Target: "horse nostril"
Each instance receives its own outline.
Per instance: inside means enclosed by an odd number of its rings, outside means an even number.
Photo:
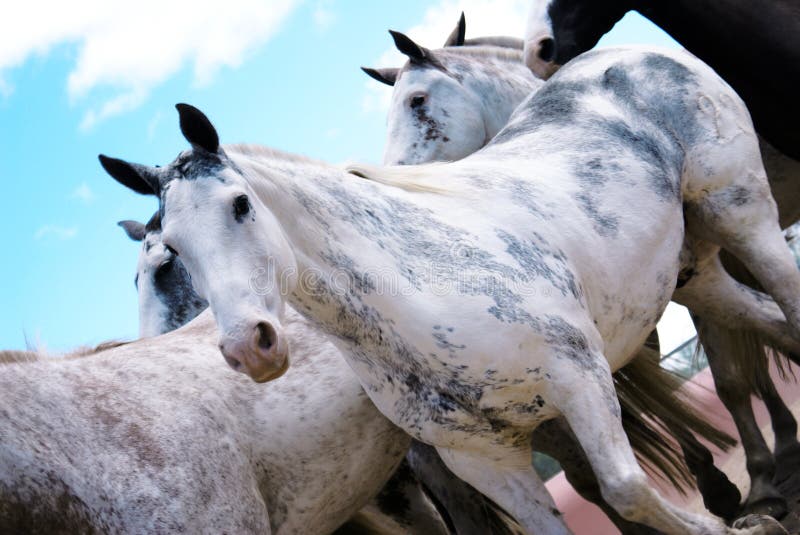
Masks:
[[[545,38],[541,40],[540,39],[538,52],[537,54],[540,59],[548,63],[554,60],[555,54],[555,41],[551,38]]]
[[[242,364],[240,361],[234,358],[230,357],[226,355],[223,355],[225,360],[230,367],[234,370],[236,371],[240,371]]]
[[[259,347],[266,351],[268,351],[275,343],[277,339],[277,334],[272,326],[268,323],[264,322],[260,322],[256,327],[258,332],[257,337],[257,343]]]

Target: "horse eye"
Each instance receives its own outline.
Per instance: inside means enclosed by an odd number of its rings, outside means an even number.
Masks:
[[[416,108],[421,106],[425,103],[426,99],[427,98],[423,95],[417,95],[413,97],[412,97],[410,101],[410,105],[412,108]]]
[[[237,222],[241,223],[244,217],[249,213],[251,206],[247,195],[242,194],[235,198],[233,204],[234,216]]]

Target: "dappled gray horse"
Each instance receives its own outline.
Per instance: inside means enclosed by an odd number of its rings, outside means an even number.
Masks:
[[[800,346],[800,274],[783,239],[747,112],[739,99],[706,65],[683,53],[637,48],[592,53],[564,68],[545,87],[525,102],[489,146],[456,163],[391,169],[360,167],[358,181],[336,167],[264,149],[231,146],[221,149],[216,131],[199,109],[179,104],[181,130],[193,146],[167,167],[149,168],[102,156],[101,163],[123,185],[160,196],[164,244],[179,253],[199,295],[208,300],[218,322],[222,352],[231,366],[259,381],[275,380],[288,369],[289,355],[282,323],[286,298],[335,337],[371,399],[382,412],[416,438],[434,445],[451,470],[506,509],[529,531],[567,532],[530,463],[530,432],[543,421],[564,415],[588,457],[607,500],[622,516],[668,533],[782,533],[777,522],[750,518],[733,530],[714,517],[686,512],[664,501],[647,483],[624,434],[611,374],[634,357],[665,308],[681,270],[692,266],[697,274],[679,292],[689,300],[702,282],[706,312],[713,308],[732,324],[759,329],[779,346],[795,353]],[[720,245],[736,252],[770,294],[756,295],[732,284],[716,261]],[[697,98],[722,99],[724,115],[712,121],[698,109]],[[622,148],[613,162],[597,161],[597,154],[612,143]],[[401,291],[387,291],[384,279],[405,283]]]

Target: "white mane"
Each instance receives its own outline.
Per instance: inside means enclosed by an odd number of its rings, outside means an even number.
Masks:
[[[442,164],[435,163],[413,166],[380,166],[368,164],[348,164],[343,167],[333,165],[322,161],[256,144],[235,144],[224,146],[226,153],[233,158],[236,164],[246,170],[245,177],[262,177],[270,173],[271,167],[268,163],[279,162],[287,167],[295,169],[304,167],[321,169],[329,172],[336,172],[357,177],[412,192],[443,193],[449,190],[430,183],[434,180],[432,169]],[[441,176],[434,179],[441,180]]]

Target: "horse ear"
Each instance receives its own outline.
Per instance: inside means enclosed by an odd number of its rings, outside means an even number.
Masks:
[[[427,58],[427,50],[413,42],[409,37],[402,33],[391,30],[388,30],[392,37],[398,50],[412,60],[423,61]]]
[[[367,67],[361,67],[362,71],[372,78],[380,82],[393,87],[395,83],[400,69],[396,68],[383,68],[375,69]]]
[[[142,241],[144,238],[146,233],[145,226],[143,223],[131,220],[124,220],[117,223],[125,231],[129,238],[135,241]]]
[[[454,29],[448,37],[443,46],[445,47],[456,46],[463,46],[465,42],[466,25],[464,12],[462,11],[459,21]]]
[[[216,153],[219,148],[219,138],[217,132],[208,118],[198,109],[193,106],[182,103],[176,104],[179,116],[180,129],[186,139],[195,147],[199,147],[211,153]]]
[[[100,163],[109,175],[123,185],[140,194],[158,195],[160,191],[160,184],[158,173],[155,169],[143,165],[126,162],[123,160],[108,157],[101,154],[99,157]]]

